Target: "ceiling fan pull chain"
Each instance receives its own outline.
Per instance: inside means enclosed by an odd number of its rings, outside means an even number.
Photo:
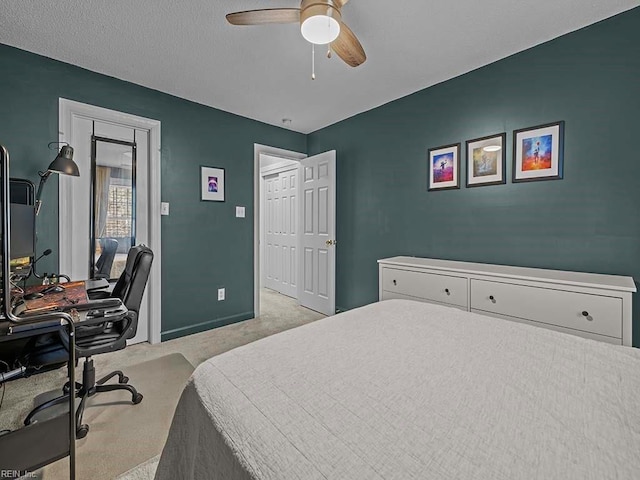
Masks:
[[[328,44],[327,58],[331,59],[332,55],[331,43]]]
[[[312,77],[311,75],[312,80],[315,80],[315,46],[312,42]]]

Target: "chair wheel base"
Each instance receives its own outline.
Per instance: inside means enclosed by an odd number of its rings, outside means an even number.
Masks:
[[[143,399],[143,395],[139,393],[137,393],[134,397],[132,401],[133,404],[140,404]]]
[[[77,427],[76,432],[76,439],[81,439],[85,437],[88,433],[89,429],[89,425],[85,424],[84,424]]]

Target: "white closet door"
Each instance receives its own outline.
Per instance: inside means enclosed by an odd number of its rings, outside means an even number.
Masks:
[[[264,225],[265,233],[265,286],[289,296],[296,297],[297,291],[297,251],[296,247],[297,237],[297,189],[298,185],[297,169],[294,169],[264,177],[265,205]]]

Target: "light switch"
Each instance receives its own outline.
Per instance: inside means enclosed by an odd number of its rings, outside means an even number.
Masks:
[[[161,202],[161,215],[166,216],[170,215],[169,214],[169,202]]]
[[[245,207],[243,206],[236,206],[236,217],[239,218],[245,218]]]

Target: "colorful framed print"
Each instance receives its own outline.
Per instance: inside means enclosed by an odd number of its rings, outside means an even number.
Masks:
[[[513,162],[513,182],[520,182],[561,179],[563,175],[564,121],[514,131]]]
[[[225,170],[221,168],[209,167],[201,166],[201,201],[225,201]]]
[[[460,188],[460,153],[461,143],[430,149],[428,151],[428,191],[436,190],[455,189]]]
[[[506,133],[502,133],[466,141],[466,156],[467,174],[466,187],[506,184]]]

